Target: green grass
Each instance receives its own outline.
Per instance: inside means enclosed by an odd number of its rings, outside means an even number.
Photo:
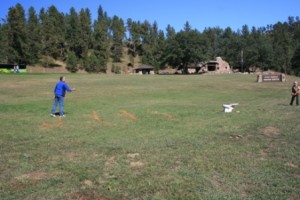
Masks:
[[[300,126],[299,122],[300,108],[289,105],[291,82],[298,78],[288,77],[288,83],[256,83],[256,75],[243,75],[237,74],[225,75],[173,76],[78,75],[74,74],[67,75],[67,81],[71,87],[76,87],[78,91],[67,94],[65,105],[66,118],[60,120],[49,116],[53,100],[53,88],[60,75],[38,74],[9,74],[0,76],[0,195],[0,199],[171,199],[300,199]],[[233,113],[224,113],[221,106],[226,103],[239,103]]]

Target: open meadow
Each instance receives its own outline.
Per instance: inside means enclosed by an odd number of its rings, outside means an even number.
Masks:
[[[287,82],[256,83],[256,75],[233,74],[215,75],[150,75],[146,76],[122,75],[66,74],[66,80],[70,87],[75,87],[77,91],[67,94],[65,101],[65,118],[50,118],[50,111],[53,101],[53,90],[60,74],[2,74],[0,80],[0,200],[15,199],[101,199],[105,200],[124,199],[136,200],[149,199],[158,200],[191,199],[300,199],[300,107],[289,106],[292,82],[300,79],[287,76]],[[231,113],[224,113],[222,104],[239,103]]]

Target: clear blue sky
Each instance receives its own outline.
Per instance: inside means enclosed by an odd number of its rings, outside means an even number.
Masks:
[[[9,8],[19,3],[24,7],[26,14],[28,13],[28,7],[33,6],[38,14],[42,6],[46,9],[52,5],[56,6],[59,11],[65,13],[69,13],[71,7],[74,7],[78,13],[81,8],[89,8],[91,12],[93,20],[97,18],[97,11],[100,4],[109,17],[117,16],[121,18],[126,22],[129,17],[135,21],[142,21],[147,20],[152,24],[155,20],[158,24],[160,30],[165,30],[168,24],[175,28],[176,32],[182,30],[186,21],[188,21],[193,29],[201,31],[205,28],[212,27],[219,27],[223,29],[230,27],[235,31],[242,28],[243,25],[247,25],[250,27],[264,27],[270,24],[287,21],[288,16],[300,16],[300,0],[0,0],[0,19],[6,18]]]

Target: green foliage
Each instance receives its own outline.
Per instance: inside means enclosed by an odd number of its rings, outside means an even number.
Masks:
[[[13,72],[9,69],[4,68],[0,68],[0,73],[11,73]]]
[[[40,26],[38,17],[34,8],[30,6],[29,11],[29,16],[27,25],[29,32],[28,37],[29,43],[28,56],[29,54],[28,64],[36,64],[41,56],[42,52],[41,39],[41,26]]]
[[[89,56],[85,58],[84,63],[83,61],[84,66],[83,68],[88,72],[93,72],[100,73],[98,72],[105,73],[106,71],[106,66],[104,66],[104,64],[100,62],[101,60],[97,58],[97,57],[94,52],[91,52]]]
[[[77,60],[75,53],[71,51],[71,52],[68,53],[67,61],[67,65],[66,68],[71,72],[76,72],[78,70],[77,65],[78,65]]]
[[[292,69],[296,72],[295,73],[299,75],[300,73],[300,45],[296,50],[293,57],[291,61],[292,65]]]
[[[83,57],[87,56],[87,55],[89,51],[92,47],[93,40],[92,35],[91,15],[89,9],[85,9],[85,10],[82,9],[79,14],[80,27],[81,27],[80,31],[81,35],[82,45],[82,54],[79,56]]]
[[[8,63],[8,56],[7,58],[9,47],[8,37],[7,30],[8,32],[8,28],[7,24],[1,24],[0,22],[0,48],[1,46],[0,51],[0,63]]]
[[[42,51],[43,55],[50,56],[56,59],[59,58],[63,58],[66,51],[65,46],[66,46],[65,41],[65,22],[64,15],[58,11],[56,7],[54,6],[50,6],[46,12],[43,8],[40,12],[40,16],[42,27],[41,25],[42,45]]]
[[[123,20],[118,18],[117,16],[114,16],[112,20],[111,26],[110,28],[112,36],[111,57],[112,57],[114,62],[121,62],[123,51],[123,40],[125,36],[125,29]]]
[[[67,16],[67,22],[66,24],[68,25],[66,31],[66,39],[68,42],[69,47],[70,51],[74,52],[76,56],[76,57],[80,58],[82,55],[82,43],[81,32],[80,28],[81,28],[78,15],[75,10],[76,9],[72,7],[70,10],[70,14],[71,15]]]
[[[8,42],[7,61],[10,63],[27,63],[28,61],[28,30],[26,26],[25,16],[25,12],[24,9],[21,4],[18,3],[15,7],[12,7],[9,9],[7,21],[8,27],[7,31],[8,37]]]
[[[108,17],[106,12],[104,12],[101,6],[99,6],[98,13],[98,20],[94,22],[94,45],[93,43],[94,55],[96,56],[97,60],[97,65],[93,67],[93,71],[89,71],[92,72],[105,72],[106,70],[107,61],[109,56],[108,51],[109,47],[108,32],[109,28],[110,20]]]
[[[129,18],[127,21],[127,30],[129,31],[129,35],[128,42],[127,41],[128,54],[129,54],[133,56],[142,55],[143,51],[142,44],[143,44],[142,39],[143,34],[142,25],[140,21],[136,22]]]
[[[121,73],[121,68],[120,67],[113,64],[111,70],[112,73],[119,74]]]
[[[118,44],[114,44],[111,48],[111,52],[112,54],[111,56],[113,60],[113,62],[120,62],[123,60],[121,60],[123,53],[123,49],[122,44],[116,45]]]
[[[182,64],[183,68],[182,69],[183,73],[187,73],[187,68],[186,68],[189,64],[198,63],[205,59],[205,50],[203,45],[204,41],[200,33],[196,30],[191,30],[186,27],[187,31],[180,31],[170,42],[166,44],[166,55],[170,55],[166,58],[165,62],[166,62],[172,66],[178,66]]]

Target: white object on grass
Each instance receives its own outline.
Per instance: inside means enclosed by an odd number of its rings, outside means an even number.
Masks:
[[[224,112],[232,112],[234,108],[234,106],[238,105],[238,103],[234,103],[230,104],[223,104]]]

